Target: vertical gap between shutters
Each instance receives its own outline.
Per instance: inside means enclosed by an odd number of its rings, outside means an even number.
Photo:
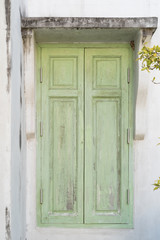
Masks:
[[[84,117],[83,122],[84,126],[83,141],[83,156],[84,154],[83,159],[83,224],[85,224],[85,47],[83,50],[83,61],[84,59],[83,64],[83,89],[84,87],[83,92],[83,99]]]

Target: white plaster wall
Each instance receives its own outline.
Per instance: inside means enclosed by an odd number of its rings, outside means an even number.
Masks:
[[[27,6],[27,15],[37,17],[55,16],[60,17],[58,16],[71,17],[88,17],[86,16],[95,17],[123,17],[150,16],[152,13],[152,1],[156,5],[158,4],[158,0],[140,0],[142,1],[134,0],[136,1],[128,0],[98,0],[100,1],[94,0],[60,0],[56,1],[46,0],[47,1],[41,0],[36,0],[34,1],[30,0],[26,0]]]
[[[0,197],[1,195],[0,204],[0,239],[6,239],[5,237],[7,236],[6,231],[6,220],[7,220],[5,215],[6,207],[8,210],[10,214],[10,207],[11,209],[10,202],[10,167],[11,147],[10,143],[11,131],[11,125],[10,127],[11,119],[11,94],[9,89],[8,89],[7,66],[7,54],[6,31],[6,25],[5,8],[4,1],[0,1],[0,10],[1,8],[0,15],[0,105],[1,103],[0,110]],[[9,216],[8,220],[10,221],[10,217]]]
[[[25,219],[25,183],[25,169],[24,165],[25,161],[24,124],[24,103],[23,98],[24,92],[21,73],[20,75],[22,60],[21,25],[20,14],[23,4],[17,0],[13,0],[10,8],[10,0],[5,0],[0,2],[0,105],[1,103],[0,110],[0,199],[0,240],[14,240],[25,239],[25,226],[26,228]],[[19,145],[19,140],[20,124],[21,126],[22,144],[20,152]],[[22,103],[20,105],[20,91],[21,89]]]
[[[26,156],[25,147],[26,144],[25,139],[25,132],[24,101],[24,94],[23,71],[23,47],[21,33],[21,11],[24,15],[24,6],[22,1],[18,0],[12,0],[11,5],[11,63],[12,61],[11,68],[11,236],[12,240],[24,240],[25,238],[26,225],[25,222],[26,218],[25,214],[26,210],[25,202],[26,198],[25,191],[26,187],[26,180],[25,175],[26,170],[25,161],[25,154]]]
[[[156,146],[159,141],[160,131],[160,85],[155,85],[151,82],[154,73],[148,74],[139,71],[139,81],[146,81],[147,86],[146,105],[143,110],[146,126],[145,135],[145,139],[141,141],[134,141],[134,229],[86,229],[37,228],[36,225],[36,164],[36,147],[35,138],[27,139],[27,240],[50,240],[54,239],[59,240],[80,240],[84,239],[89,240],[156,240],[160,239],[159,217],[160,215],[160,191],[154,192],[152,184],[160,175],[160,147]],[[26,8],[27,16],[32,17],[54,16],[83,17],[144,17],[155,16],[160,17],[160,4],[159,0],[137,0],[133,1],[129,0],[107,0],[109,1],[101,0],[98,1],[94,0],[61,0],[57,1],[45,0],[28,0]],[[34,136],[35,132],[35,108],[34,61],[34,50],[33,45],[27,53],[26,62],[26,109],[27,135]],[[159,26],[149,45],[159,44],[160,36],[160,28]],[[160,73],[156,72],[154,74],[160,81]]]

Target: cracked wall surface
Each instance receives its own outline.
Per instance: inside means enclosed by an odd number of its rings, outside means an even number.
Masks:
[[[9,90],[8,92],[8,59],[9,55],[8,50],[8,35],[9,17],[6,16],[7,11],[6,8],[6,1],[0,1],[0,7],[1,11],[0,18],[0,51],[1,55],[0,60],[0,101],[1,105],[0,110],[0,131],[1,135],[0,140],[0,177],[1,175],[0,182],[1,195],[0,208],[0,224],[1,228],[0,235],[0,239],[5,239],[10,237],[10,219],[6,215],[6,208],[9,213],[11,208],[10,203],[11,203],[10,188],[10,171],[11,147],[10,143],[11,133],[11,95]]]
[[[0,131],[1,135],[0,140],[0,186],[2,198],[0,202],[0,240],[23,240],[26,238],[29,240],[52,240],[53,238],[57,240],[74,240],[78,238],[78,240],[139,240],[143,239],[147,240],[160,239],[160,231],[157,223],[159,220],[160,209],[157,204],[160,200],[160,196],[159,192],[153,192],[152,182],[159,177],[160,161],[160,149],[156,146],[160,135],[160,128],[159,124],[160,120],[160,99],[159,97],[160,85],[154,85],[150,82],[154,74],[159,80],[159,72],[148,74],[140,71],[138,64],[136,64],[134,76],[140,80],[139,84],[144,84],[146,92],[142,92],[136,104],[140,106],[140,111],[145,120],[145,124],[140,120],[140,125],[145,125],[145,137],[143,141],[134,141],[134,229],[93,229],[41,228],[37,229],[36,220],[36,140],[35,120],[36,116],[35,99],[36,90],[35,87],[35,48],[34,35],[31,29],[23,32],[23,37],[24,53],[22,49],[21,22],[21,17],[116,17],[160,17],[160,4],[158,0],[129,1],[125,0],[118,1],[114,0],[105,1],[87,0],[61,0],[57,1],[45,0],[27,0],[23,1],[17,0],[5,0],[0,2],[0,51],[1,55],[0,60]],[[149,42],[150,45],[159,44],[160,29],[159,25],[157,30]],[[135,52],[140,47],[138,41],[135,44]],[[137,56],[134,56],[134,62]]]
[[[0,7],[1,11],[0,18],[0,50],[1,54],[0,63],[0,101],[1,105],[0,110],[0,130],[1,134],[0,141],[0,177],[1,175],[0,184],[1,193],[0,210],[0,224],[1,228],[0,233],[0,239],[5,240],[16,239],[24,239],[25,235],[25,186],[24,182],[25,176],[24,172],[25,160],[25,156],[24,115],[24,99],[23,76],[23,56],[23,51],[21,35],[21,10],[23,6],[22,1],[14,0],[12,2],[9,0],[0,1]]]
[[[11,84],[10,82],[11,88],[11,235],[13,240],[21,239],[25,239],[26,223],[25,225],[26,199],[26,192],[25,163],[25,158],[26,154],[25,149],[26,145],[25,138],[25,116],[24,111],[25,107],[24,92],[24,82],[23,49],[23,45],[21,33],[21,18],[24,13],[24,6],[21,4],[24,2],[17,0],[13,0],[11,4],[11,23],[10,27],[11,49],[11,70],[10,74]]]
[[[35,96],[36,92],[34,74],[35,70],[33,67],[34,63],[34,39],[31,42],[30,52],[27,52],[27,73],[25,81],[26,82],[27,120],[28,127],[26,129],[26,133],[28,137],[27,158],[27,165],[28,173],[26,177],[28,181],[27,188],[27,224],[28,228],[27,233],[27,237],[32,240],[37,239],[43,240],[44,239],[52,240],[54,238],[60,240],[64,240],[68,239],[73,240],[77,239],[82,240],[129,240],[151,240],[160,238],[160,231],[158,226],[154,223],[159,221],[160,208],[157,204],[160,200],[160,196],[159,192],[153,192],[152,182],[159,177],[160,157],[160,150],[157,146],[160,129],[159,123],[160,121],[160,99],[159,97],[160,85],[156,86],[150,81],[154,74],[159,80],[159,73],[157,72],[148,74],[140,71],[140,64],[136,62],[134,70],[134,77],[140,80],[135,82],[135,89],[143,85],[143,91],[139,93],[138,100],[135,93],[135,106],[138,105],[139,115],[138,123],[139,127],[145,131],[145,136],[143,140],[138,139],[134,141],[134,229],[85,229],[51,228],[37,228],[36,221],[36,207],[35,203],[36,193],[36,132],[34,124],[35,116]],[[65,0],[53,1],[35,0],[33,4],[32,0],[27,0],[27,13],[26,17],[31,17],[33,21],[33,25],[36,23],[34,17],[49,17],[42,20],[42,27],[49,26],[48,22],[53,17],[61,17],[65,20],[65,17],[112,17],[156,17],[160,17],[159,9],[160,5],[158,0],[129,1],[125,0],[117,1],[118,0],[106,1],[102,0],[98,1],[94,0],[79,0],[75,2],[74,0]],[[159,44],[160,29],[159,25],[157,30],[149,41],[149,45]],[[135,53],[142,47],[142,40],[139,35],[135,43]],[[42,31],[41,40],[46,39]],[[134,57],[133,61],[136,61],[137,56],[134,52]],[[64,27],[68,24],[64,20]],[[54,24],[58,27],[58,21]],[[78,26],[78,20],[75,24]],[[46,28],[45,33],[48,33]]]

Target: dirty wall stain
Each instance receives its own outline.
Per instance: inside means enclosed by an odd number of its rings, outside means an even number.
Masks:
[[[6,89],[8,93],[10,90],[10,81],[11,67],[11,63],[10,48],[10,31],[11,15],[11,1],[9,0],[5,0],[5,7],[6,23],[6,36],[7,52],[7,76],[8,80]]]
[[[6,206],[5,213],[6,227],[6,229],[5,240],[11,240],[11,236],[10,223],[10,213],[7,207]]]

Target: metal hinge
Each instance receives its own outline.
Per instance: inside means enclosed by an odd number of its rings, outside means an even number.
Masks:
[[[130,193],[128,188],[127,190],[127,204],[129,204],[130,198]]]
[[[133,51],[135,50],[135,43],[132,39],[132,41],[130,41],[130,45]]]
[[[44,136],[43,135],[43,124],[41,120],[40,125],[40,137]]]
[[[40,204],[43,204],[43,189],[40,189]]]
[[[127,131],[127,142],[129,145],[130,141],[130,128],[128,128]]]
[[[127,71],[127,81],[129,85],[130,82],[130,68],[128,68]]]
[[[43,81],[42,74],[42,66],[40,69],[40,83],[44,82]]]

